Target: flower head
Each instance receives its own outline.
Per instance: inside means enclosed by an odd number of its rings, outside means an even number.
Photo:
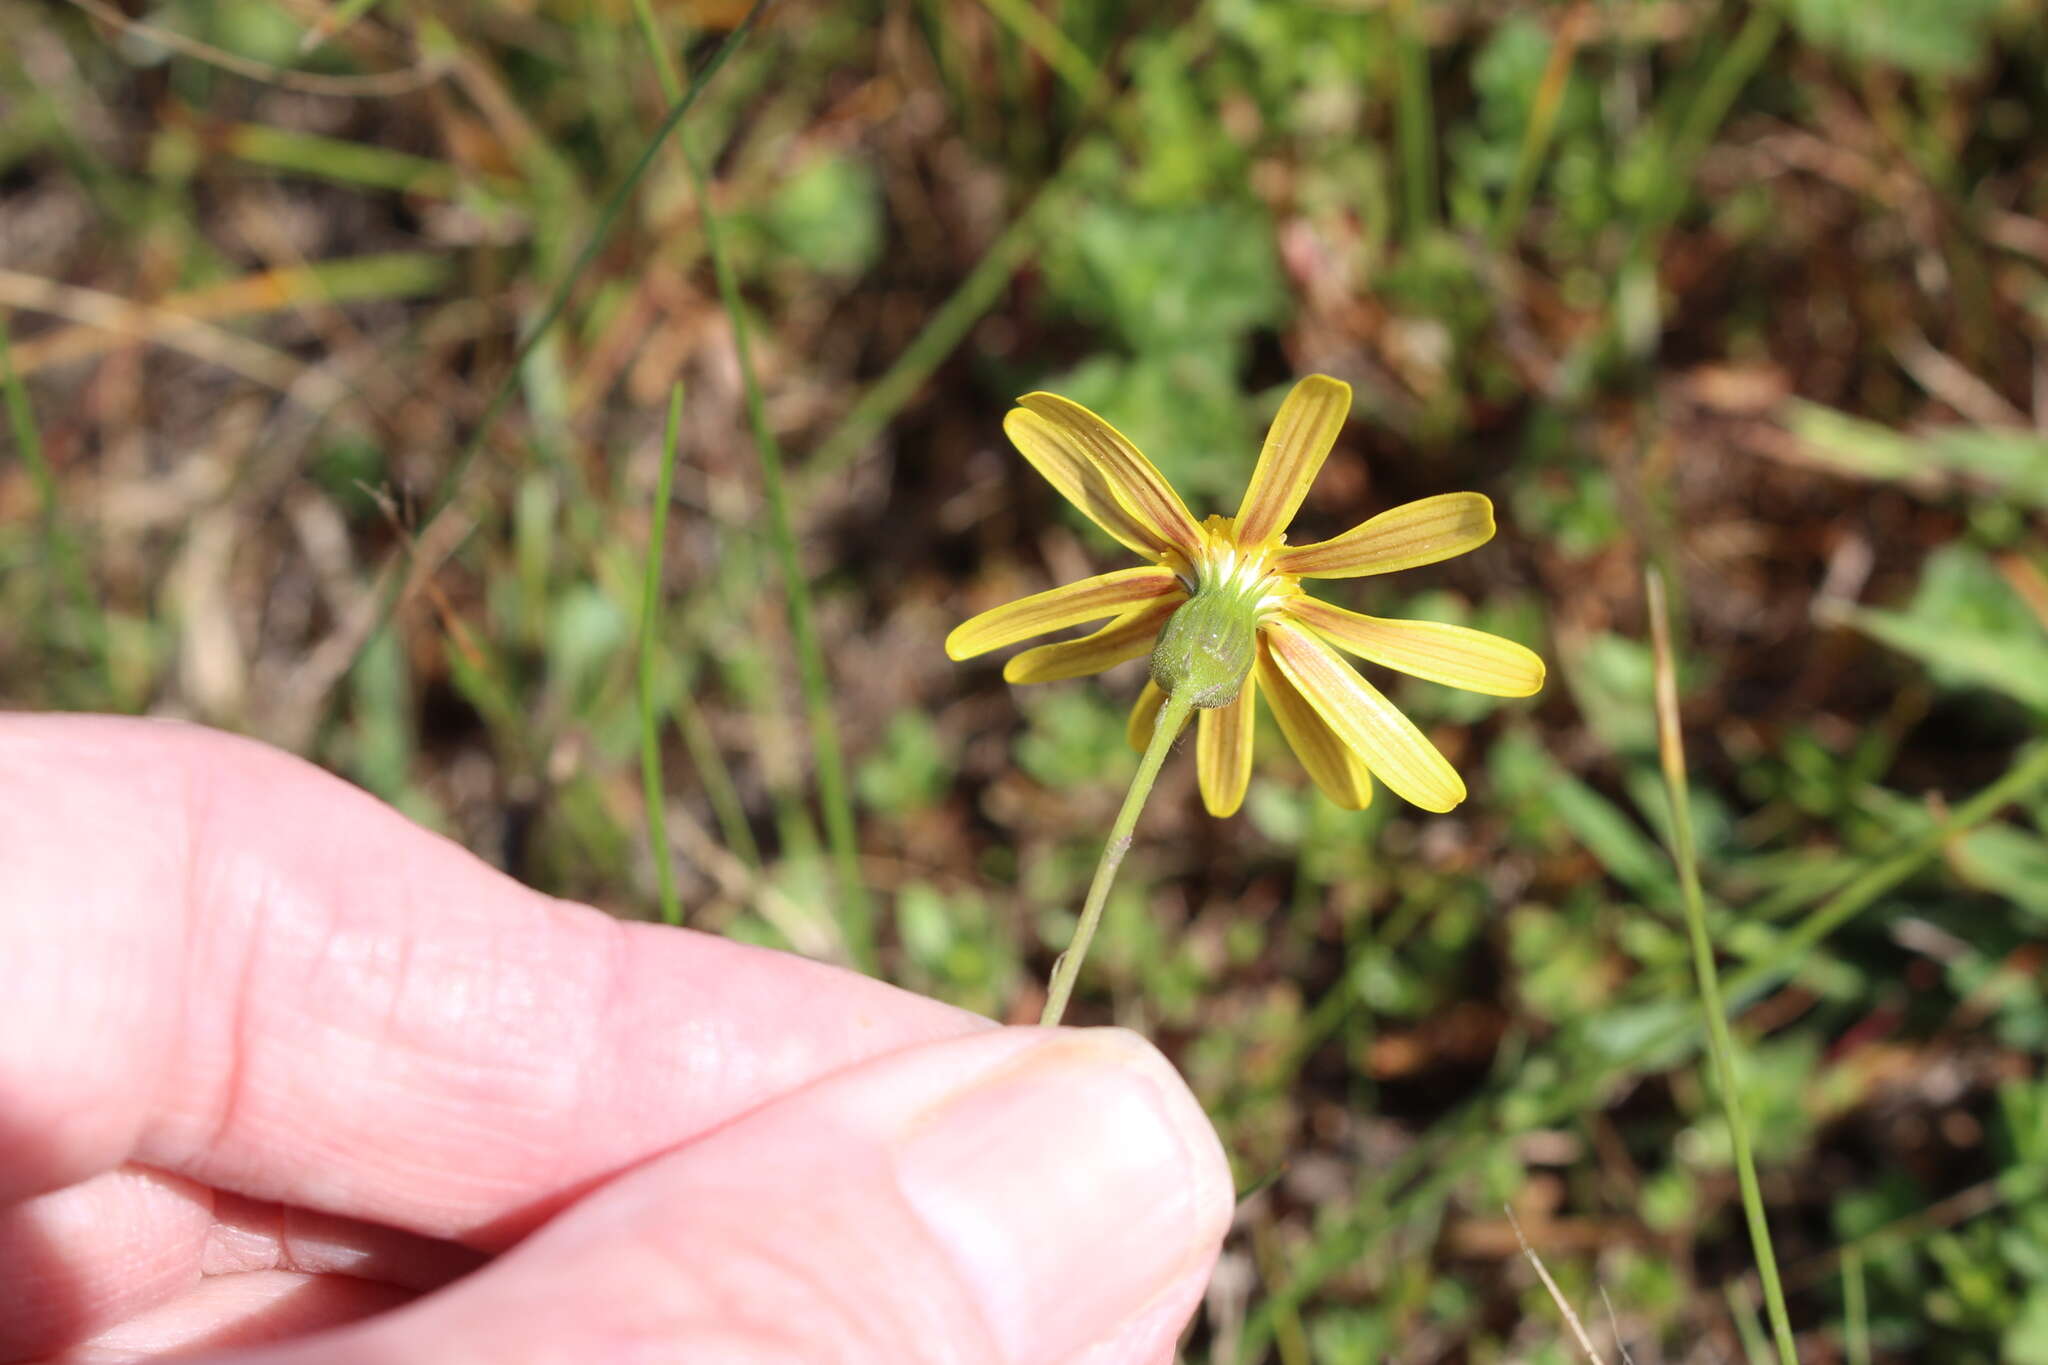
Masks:
[[[1495,533],[1491,503],[1480,493],[1448,493],[1395,507],[1329,540],[1289,547],[1283,535],[1341,430],[1352,399],[1348,384],[1316,374],[1297,383],[1279,409],[1236,516],[1196,521],[1159,471],[1120,433],[1087,408],[1047,392],[1027,393],[1005,419],[1005,431],[1034,468],[1104,531],[1148,561],[1005,604],[961,624],[946,639],[947,654],[957,661],[1073,625],[1112,618],[1086,637],[1037,646],[1010,659],[1003,676],[1015,684],[1087,676],[1151,652],[1153,674],[1131,713],[1131,742],[1142,749],[1168,690],[1188,686],[1198,707],[1197,770],[1206,807],[1218,817],[1237,811],[1249,780],[1256,697],[1264,697],[1289,745],[1324,795],[1346,809],[1364,808],[1375,775],[1397,794],[1425,810],[1448,811],[1466,796],[1463,782],[1425,735],[1335,652],[1462,689],[1500,696],[1530,696],[1545,680],[1543,661],[1521,645],[1464,626],[1363,616],[1305,594],[1301,579],[1370,576],[1443,560],[1483,545]]]

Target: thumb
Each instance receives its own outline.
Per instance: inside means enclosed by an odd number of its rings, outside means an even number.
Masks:
[[[397,1312],[259,1358],[276,1365],[338,1361],[423,1362],[604,1360],[642,1362],[1003,1362],[1013,1365],[1171,1360],[1171,1346],[1201,1294],[1232,1210],[1230,1174],[1213,1131],[1174,1071],[1149,1044],[1128,1032],[1012,1029],[908,1049],[829,1077],[607,1184],[479,1274]]]

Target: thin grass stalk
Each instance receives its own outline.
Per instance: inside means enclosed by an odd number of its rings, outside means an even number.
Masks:
[[[1702,1006],[1705,1012],[1710,1053],[1731,1142],[1749,1232],[1781,1365],[1795,1365],[1798,1359],[1740,1097],[1735,1048],[1729,1027],[1704,907],[1678,709],[1676,669],[1662,578],[1654,569],[1646,573],[1655,662],[1655,688],[1660,758],[1670,803],[1672,844]]]
[[[673,864],[673,852],[666,828],[666,800],[662,777],[659,740],[660,720],[654,680],[665,534],[671,502],[681,419],[682,387],[678,381],[671,391],[646,555],[637,677],[643,800],[651,852],[656,868],[662,918],[668,924],[681,926],[682,916]]]
[[[1434,157],[1435,138],[1427,48],[1421,33],[1415,0],[1393,0],[1389,15],[1394,26],[1397,91],[1396,109],[1407,235],[1411,245],[1425,236],[1435,222],[1437,193]]]
[[[1568,87],[1582,32],[1590,16],[1590,4],[1582,0],[1562,16],[1526,124],[1509,187],[1500,205],[1489,237],[1497,251],[1510,245],[1519,229],[1551,144],[1564,95]]]
[[[683,153],[699,197],[706,242],[733,337],[768,514],[768,536],[779,562],[810,734],[826,837],[834,868],[842,928],[855,966],[871,973],[876,967],[876,937],[871,904],[861,877],[853,805],[822,646],[815,627],[809,580],[804,573],[791,518],[781,449],[770,429],[752,355],[743,301],[710,198],[708,178],[687,147]]]
[[[1744,1358],[1752,1363],[1770,1360],[1775,1354],[1756,1316],[1756,1307],[1739,1281],[1731,1281],[1724,1288],[1724,1299],[1741,1345]]]
[[[84,642],[109,696],[114,692],[110,655],[103,618],[96,606],[80,562],[78,548],[64,528],[55,477],[44,450],[33,404],[13,363],[8,326],[0,318],[0,390],[4,392],[10,428],[39,500],[45,560],[53,572],[43,607],[48,624],[54,626],[61,598],[83,635]]]
[[[1059,26],[1025,0],[980,0],[985,8],[1030,48],[1084,100],[1094,100],[1105,93],[1105,78],[1088,57]]]
[[[1542,1284],[1590,1365],[1604,1365],[1578,1314],[1525,1234],[1511,1204],[1503,1204],[1503,1210],[1525,1257],[1533,1267]]]
[[[437,492],[426,519],[431,522],[453,499],[463,479],[518,384],[526,362],[565,310],[572,292],[609,237],[612,229],[660,150],[677,129],[711,79],[749,33],[771,0],[757,0],[676,98],[622,180],[603,205],[590,236],[548,300],[539,317],[521,341],[475,427]]]
[[[1737,95],[1759,68],[1782,30],[1783,20],[1776,8],[1758,6],[1706,73],[1667,143],[1666,154],[1658,163],[1659,177],[1645,201],[1645,211],[1638,223],[1630,254],[1644,260],[1687,202],[1692,173],[1702,153],[1726,117]]]
[[[1844,1309],[1844,1348],[1848,1365],[1871,1365],[1871,1351],[1866,1284],[1863,1258],[1860,1251],[1852,1249],[1845,1253],[1842,1262]]]
[[[760,875],[764,864],[730,769],[701,709],[689,691],[691,680],[686,677],[675,701],[675,721],[719,825],[721,840],[751,874]]]
[[[747,820],[731,772],[703,714],[688,691],[687,679],[676,703],[676,722],[720,826],[721,839],[753,874],[762,870],[762,857]],[[642,41],[648,51],[666,100],[673,105],[682,95],[682,84],[679,70],[660,33],[650,0],[634,0],[634,13]]]

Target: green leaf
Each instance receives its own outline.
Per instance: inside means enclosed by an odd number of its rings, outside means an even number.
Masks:
[[[1496,744],[1491,759],[1492,778],[1506,797],[1556,818],[1614,879],[1656,905],[1672,904],[1673,877],[1669,860],[1651,838],[1615,804],[1569,773],[1526,735],[1510,735]]]
[[[1968,883],[2000,895],[2043,921],[2048,923],[2048,840],[2001,821],[1981,827],[1962,839],[1951,864]]]
[[[1908,434],[1813,403],[1795,399],[1782,410],[1787,427],[1814,457],[1857,476],[1933,488],[1958,479],[2039,508],[2048,508],[2048,437],[2022,430],[1953,426]]]
[[[881,193],[874,171],[865,164],[845,155],[816,159],[779,188],[762,213],[761,226],[775,243],[822,274],[849,277],[865,273],[879,257],[883,233]]]
[[[886,814],[897,815],[931,806],[945,790],[951,777],[946,760],[948,750],[930,720],[920,712],[905,710],[892,717],[879,747],[862,761],[856,777],[856,787],[865,805]]]
[[[1178,352],[1205,342],[1238,338],[1251,329],[1280,322],[1287,309],[1268,214],[1257,204],[1224,202],[1181,209],[1153,210],[1122,204],[1098,203],[1086,206],[1068,231],[1047,247],[1047,277],[1056,299],[1075,314],[1114,329],[1133,352]]]
[[[1960,75],[1982,63],[2002,0],[1785,0],[1785,7],[1795,27],[1808,40],[1852,60],[1889,64],[1916,74],[1932,76]]]
[[[1846,608],[1842,615],[1853,626],[1890,647],[1922,661],[1937,684],[1950,688],[1982,687],[2001,692],[2029,706],[2048,711],[2048,636],[1982,553],[1967,546],[1951,544],[1930,556],[1914,599],[1905,612],[1865,608]]]

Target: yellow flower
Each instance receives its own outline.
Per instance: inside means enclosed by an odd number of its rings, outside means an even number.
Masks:
[[[1530,649],[1477,630],[1434,622],[1375,618],[1348,611],[1303,593],[1300,579],[1361,577],[1437,562],[1479,547],[1495,533],[1491,503],[1478,493],[1448,493],[1395,507],[1329,540],[1289,547],[1283,535],[1341,430],[1352,399],[1348,384],[1315,374],[1298,382],[1278,411],[1236,516],[1196,522],[1165,478],[1129,441],[1089,409],[1048,392],[1027,393],[1005,419],[1005,431],[1034,468],[1103,530],[1149,562],[1032,595],[978,615],[950,632],[945,649],[956,661],[1076,624],[1114,618],[1089,636],[1028,649],[1007,662],[1003,676],[1012,683],[1044,682],[1094,674],[1148,652],[1177,609],[1197,594],[1240,597],[1256,619],[1254,685],[1199,713],[1196,766],[1205,805],[1217,817],[1237,811],[1250,778],[1255,693],[1264,697],[1293,751],[1324,795],[1346,809],[1366,806],[1374,774],[1400,797],[1429,811],[1448,811],[1466,797],[1463,781],[1429,740],[1331,647],[1413,676],[1496,696],[1527,696],[1541,688],[1546,668]],[[1130,738],[1142,750],[1166,694],[1149,680],[1130,717]]]

